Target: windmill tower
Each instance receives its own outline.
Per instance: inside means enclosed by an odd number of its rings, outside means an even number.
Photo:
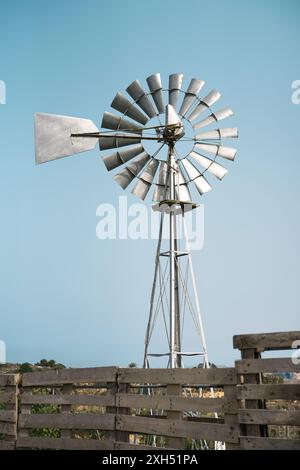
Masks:
[[[104,152],[103,161],[108,171],[116,171],[113,178],[124,189],[133,186],[132,193],[144,200],[153,186],[153,210],[160,212],[160,223],[148,322],[146,331],[144,357],[144,367],[149,367],[151,357],[166,358],[168,368],[183,367],[184,356],[202,356],[203,367],[209,367],[207,350],[185,219],[188,212],[197,208],[192,198],[191,187],[201,196],[212,189],[208,174],[221,180],[228,171],[219,163],[220,159],[234,160],[236,153],[235,148],[223,146],[223,139],[238,138],[237,128],[219,128],[218,122],[233,115],[232,110],[227,107],[214,112],[211,108],[222,96],[216,89],[201,97],[204,81],[192,78],[186,91],[182,90],[183,74],[170,74],[168,88],[164,89],[159,73],[147,77],[148,93],[136,79],[126,90],[129,98],[118,92],[110,105],[119,113],[104,112],[100,131],[91,120],[64,116],[36,113],[35,118],[36,163],[42,163],[93,149],[99,140],[100,151]],[[192,318],[199,341],[197,349],[185,351],[183,347],[184,327],[186,309]],[[163,351],[152,351],[152,335],[159,317],[164,329],[163,334],[167,348]],[[178,232],[179,225],[183,226],[185,245],[181,250]],[[163,232],[167,226],[167,248],[163,249]],[[187,268],[181,269],[185,258]],[[163,258],[166,264],[162,268]]]

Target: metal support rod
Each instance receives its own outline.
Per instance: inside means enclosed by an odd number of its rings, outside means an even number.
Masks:
[[[194,271],[192,258],[189,244],[186,223],[183,211],[182,216],[184,233],[186,246],[186,249],[188,253],[190,273],[191,275],[192,285],[194,293],[195,302],[196,308],[200,329],[200,337],[202,345],[204,356],[204,366],[208,368],[209,366],[208,355],[207,350],[206,339],[205,337],[200,305],[196,283]]]
[[[170,232],[170,368],[177,368],[177,362],[176,339],[177,335],[176,320],[176,252],[175,248],[176,230],[175,217],[174,211],[171,210],[169,215],[170,227],[169,226]],[[175,161],[174,156],[174,145],[169,145],[168,163],[169,167],[170,177],[169,179],[170,183],[170,199],[173,200],[175,199],[175,172],[174,165]]]

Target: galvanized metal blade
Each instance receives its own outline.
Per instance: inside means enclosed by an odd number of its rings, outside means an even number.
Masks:
[[[196,100],[196,98],[198,94],[204,85],[206,83],[202,80],[201,80],[193,78],[191,81],[187,90],[185,93],[184,99],[181,106],[179,113],[181,116],[185,116],[185,115]]]
[[[140,83],[138,80],[133,81],[126,90],[127,92],[133,99],[136,103],[149,117],[150,118],[152,118],[156,116],[156,112],[152,103],[147,96]]]
[[[180,92],[182,85],[184,75],[181,73],[174,73],[176,74],[171,74],[169,77],[169,104],[172,105],[176,110],[176,107]]]
[[[144,152],[126,167],[119,173],[114,176],[114,180],[124,189],[128,188],[127,187],[139,173],[144,167],[147,163],[149,161],[150,157],[146,152]]]
[[[157,73],[150,76],[146,79],[150,91],[158,112],[159,114],[164,113],[165,109],[162,90],[162,86],[161,77],[159,73]]]
[[[193,181],[200,195],[204,194],[212,189],[212,187],[208,182],[204,176],[199,171],[186,157],[185,159],[181,160],[182,163],[191,181]]]
[[[229,160],[233,161],[236,155],[237,151],[235,148],[227,147],[219,145],[211,144],[204,144],[200,143],[195,145],[195,148],[213,155],[215,156],[219,156]]]
[[[149,119],[149,118],[142,113],[139,109],[124,96],[119,92],[118,92],[115,97],[112,103],[111,104],[112,108],[116,109],[118,111],[143,125],[145,125]]]
[[[228,172],[228,170],[221,165],[206,157],[196,152],[192,151],[190,154],[190,156],[206,170],[213,174],[216,177],[221,181]]]
[[[218,129],[204,132],[202,132],[196,135],[196,140],[217,140],[225,138],[237,138],[238,136],[238,132],[237,128],[222,128]]]
[[[143,146],[140,144],[130,148],[118,151],[112,154],[103,157],[103,161],[108,171],[110,171],[125,163],[143,152],[144,150]]]
[[[139,180],[134,187],[132,191],[132,193],[143,200],[144,200],[148,193],[150,189],[156,172],[159,164],[158,160],[152,159],[139,177]]]
[[[195,129],[197,129],[205,127],[214,122],[222,120],[233,115],[234,114],[231,108],[227,107],[217,112],[210,114],[208,117],[201,121],[197,123],[192,127]]]
[[[80,153],[89,150],[94,149],[97,143],[98,138],[71,137],[71,134],[91,133],[98,132],[98,129],[91,120],[66,116],[41,113],[35,113],[35,155],[36,163],[39,164]]]
[[[178,164],[175,164],[178,173],[177,174],[175,190],[176,196],[177,199],[182,202],[191,202],[191,195],[188,187],[188,183]]]
[[[211,106],[220,99],[221,95],[217,90],[212,90],[209,94],[202,99],[201,98],[201,103],[196,107],[188,117],[189,120],[191,121],[195,119],[205,110]]]
[[[102,121],[101,126],[102,128],[114,130],[121,130],[133,133],[142,134],[142,130],[140,126],[128,120],[109,112],[104,112]]]
[[[168,166],[166,162],[160,162],[160,164],[158,176],[152,200],[155,202],[159,202],[166,199],[168,197],[169,187],[167,183],[168,167]]]

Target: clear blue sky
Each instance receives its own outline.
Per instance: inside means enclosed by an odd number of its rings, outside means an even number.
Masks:
[[[150,241],[99,241],[95,235],[97,206],[102,202],[117,203],[121,191],[112,180],[100,160],[98,150],[37,167],[34,162],[33,113],[37,111],[86,117],[98,123],[104,110],[108,109],[114,94],[137,78],[142,80],[152,73],[160,71],[165,81],[172,72],[184,72],[187,82],[192,77],[202,78],[213,88],[220,89],[224,97],[223,103],[234,108],[240,133],[238,157],[224,181],[202,199],[205,204],[205,246],[194,258],[211,361],[231,365],[235,355],[232,350],[232,336],[239,333],[276,331],[299,329],[299,179],[299,141],[300,107],[291,103],[291,82],[300,78],[299,31],[300,2],[296,0],[208,1],[84,0],[13,1],[2,0],[1,4],[0,53],[0,77],[7,85],[7,105],[0,105],[1,205],[1,270],[0,289],[1,321],[0,338],[7,343],[7,361],[31,362],[46,357],[74,366],[125,365],[132,360],[141,363],[153,269],[154,243]]]

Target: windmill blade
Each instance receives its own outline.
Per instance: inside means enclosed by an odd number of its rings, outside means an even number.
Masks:
[[[144,167],[150,159],[150,156],[145,152],[144,152],[126,167],[119,173],[114,176],[114,180],[124,189],[128,188],[127,187],[139,173]]]
[[[141,138],[137,138],[137,136],[132,136],[129,134],[127,134],[126,137],[102,137],[99,138],[99,142],[100,150],[105,150],[136,144],[141,142]]]
[[[199,149],[215,156],[219,156],[232,161],[234,160],[237,152],[238,151],[234,148],[228,147],[212,144],[200,144],[200,143],[195,145],[195,148]]]
[[[198,141],[207,140],[218,140],[224,138],[237,138],[238,136],[238,132],[237,128],[221,128],[219,129],[213,130],[205,132],[200,133],[196,135],[195,140],[200,140]]]
[[[185,116],[185,115],[196,100],[196,98],[198,94],[204,85],[205,81],[193,78],[191,81],[187,90],[185,93],[184,99],[181,106],[179,113],[181,116]]]
[[[208,117],[194,125],[193,128],[196,129],[202,128],[207,126],[213,122],[219,121],[231,116],[234,114],[231,108],[227,107],[226,107],[215,113],[210,114]]]
[[[98,138],[71,137],[71,134],[94,133],[100,132],[91,120],[65,116],[41,113],[35,113],[35,156],[36,164],[39,164],[54,160],[86,151],[94,149],[97,143]]]
[[[125,130],[129,132],[140,134],[142,134],[142,129],[137,125],[128,120],[109,112],[104,112],[102,121],[101,126],[102,128],[115,130],[119,131],[120,130]]]
[[[116,182],[125,190],[130,183],[132,182],[135,177],[135,175],[129,171],[127,167],[125,167],[121,172],[117,174],[113,177]]]
[[[143,152],[144,150],[143,146],[141,144],[130,148],[115,152],[115,153],[103,157],[103,161],[108,171],[110,171],[125,163]]]
[[[148,117],[143,114],[138,108],[125,97],[120,93],[118,92],[115,97],[111,104],[112,107],[121,113],[126,115],[127,116],[143,125],[147,124],[148,118]]]
[[[153,99],[154,101],[159,114],[164,113],[165,110],[163,97],[161,77],[159,73],[157,73],[150,76],[146,79],[147,83]]]
[[[188,186],[188,182],[185,177],[181,170],[181,168],[176,164],[175,166],[178,172],[177,175],[178,175],[177,182],[175,189],[176,197],[179,201],[184,202],[191,202],[191,195]]]
[[[204,194],[212,189],[212,187],[205,178],[193,164],[186,158],[182,159],[181,161],[191,181],[193,181],[200,195]]]
[[[168,166],[166,162],[160,162],[160,166],[159,170],[158,177],[155,189],[153,196],[153,202],[159,202],[166,199],[168,194],[168,189],[169,187],[167,183],[168,170]]]
[[[151,102],[147,96],[140,83],[138,80],[136,80],[130,84],[126,90],[128,93],[140,108],[151,118],[155,117],[156,113],[154,108]]]
[[[217,90],[212,90],[209,94],[202,99],[200,103],[188,117],[189,120],[191,121],[195,119],[197,117],[205,110],[211,106],[220,99],[221,95]]]
[[[139,176],[139,180],[134,187],[132,191],[132,193],[141,199],[144,200],[148,193],[150,189],[156,172],[159,164],[158,160],[152,159],[148,164],[143,173]]]
[[[228,170],[221,165],[206,157],[193,151],[189,155],[198,162],[203,168],[211,173],[221,181],[228,172]]]
[[[175,74],[171,74],[169,77],[169,104],[173,106],[176,110],[176,107],[181,88],[184,75],[181,73],[177,73]]]

